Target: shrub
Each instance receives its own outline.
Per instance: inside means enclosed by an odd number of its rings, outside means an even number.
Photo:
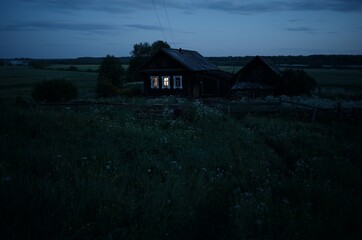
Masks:
[[[143,92],[141,88],[140,87],[136,85],[137,86],[131,86],[120,89],[120,94],[128,97],[138,96],[142,96]]]
[[[298,95],[309,94],[313,90],[316,85],[316,81],[304,71],[302,70],[296,70],[288,69],[282,72],[282,85],[281,94],[292,96]]]
[[[72,82],[62,79],[57,79],[53,80],[46,80],[38,83],[33,87],[32,96],[36,102],[63,102],[68,101],[77,97],[78,95],[78,90],[76,86]]]
[[[102,61],[100,65],[99,71],[98,78],[101,81],[107,81],[111,83],[113,85],[117,87],[122,86],[124,78],[125,71],[118,59],[113,56],[107,55]]]
[[[96,87],[96,93],[97,97],[111,97],[119,95],[120,90],[108,81],[99,79],[98,80]]]
[[[99,70],[97,83],[96,88],[96,95],[99,97],[111,97],[115,96],[119,94],[119,87],[123,85],[124,77],[124,70],[121,64],[118,59],[113,56],[107,55],[102,61]]]

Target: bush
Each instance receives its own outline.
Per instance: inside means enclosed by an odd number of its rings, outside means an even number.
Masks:
[[[289,69],[282,72],[282,87],[281,94],[291,96],[299,95],[308,94],[314,89],[316,85],[316,81],[304,71],[302,70],[295,70]]]
[[[125,71],[118,59],[113,56],[107,55],[102,61],[100,65],[99,71],[98,78],[101,81],[106,81],[110,82],[113,86],[119,87],[123,85]]]
[[[100,80],[99,78],[97,84],[96,89],[96,93],[97,97],[111,97],[119,95],[120,91],[120,90],[108,81],[104,80]]]
[[[121,87],[123,84],[125,71],[122,66],[118,59],[113,56],[107,55],[102,61],[99,70],[97,83],[96,88],[96,95],[99,97],[112,97],[118,95],[120,91],[118,87]]]
[[[78,90],[76,86],[71,82],[66,80],[60,79],[56,79],[54,80],[47,80],[40,82],[36,84],[35,85],[32,92],[32,96],[36,102],[63,102],[68,101],[77,97],[78,95]]]
[[[135,85],[133,86],[125,87],[121,89],[120,90],[120,94],[128,97],[138,96],[142,96],[143,94],[143,92],[141,88],[140,87],[140,86]]]

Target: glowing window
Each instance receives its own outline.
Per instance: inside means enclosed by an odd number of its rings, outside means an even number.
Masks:
[[[159,80],[158,76],[152,76],[150,77],[151,81],[151,88],[154,89],[158,89],[159,87]]]
[[[173,83],[174,89],[182,89],[182,76],[174,76],[173,79]]]
[[[168,76],[162,76],[162,88],[165,89],[169,89],[170,87],[170,77]]]

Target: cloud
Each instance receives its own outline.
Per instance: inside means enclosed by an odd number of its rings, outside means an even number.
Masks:
[[[57,0],[59,1],[53,0],[20,0],[20,1],[32,4],[42,8],[46,8],[55,10],[60,11],[79,11],[88,10],[105,12],[112,13],[124,13],[138,10],[148,8],[153,2],[146,0],[139,0],[135,1],[129,0],[101,0],[103,1],[95,0]]]
[[[286,31],[295,32],[314,32],[315,30],[315,29],[307,27],[288,27],[290,28],[285,28]]]
[[[137,24],[127,24],[129,25],[125,25],[125,26],[136,29],[143,30],[160,31],[165,30],[165,29],[160,27],[160,26],[149,25]]]
[[[119,30],[121,28],[113,25],[96,23],[77,23],[61,22],[43,21],[34,21],[36,22],[19,23],[15,24],[7,25],[0,27],[0,31],[38,31],[42,30],[53,31],[63,30],[74,31],[88,31],[86,32],[103,31]]]
[[[245,13],[243,14],[252,13],[270,12],[287,11],[317,11],[326,10],[343,12],[350,11],[362,11],[362,0],[317,0],[319,1],[311,0],[273,0],[269,1],[265,0],[247,0],[243,1],[231,0],[212,0],[210,1],[203,1],[198,4],[205,8],[216,10],[220,10],[235,13]]]
[[[289,11],[319,11],[324,10],[342,12],[362,11],[362,0],[276,0],[197,0],[170,0],[166,1],[156,0],[152,1],[150,0],[106,0],[57,0],[18,0],[42,7],[51,8],[55,10],[78,11],[89,10],[106,12],[111,13],[124,13],[142,10],[153,9],[153,2],[155,3],[158,8],[163,8],[163,2],[167,8],[181,9],[187,12],[200,9],[209,9],[217,11],[224,11],[232,13],[247,14],[268,12]]]

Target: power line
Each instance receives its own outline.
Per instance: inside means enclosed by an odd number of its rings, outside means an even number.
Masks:
[[[173,47],[176,48],[175,40],[174,37],[172,29],[169,18],[167,9],[165,3],[165,1],[163,0],[163,4],[166,15],[166,16],[168,23],[172,38],[173,42]]]
[[[153,6],[156,13],[157,17],[161,30],[162,30],[165,41],[167,42],[167,38],[166,37],[165,32],[162,26],[158,12],[154,2],[154,0],[152,0]]]

